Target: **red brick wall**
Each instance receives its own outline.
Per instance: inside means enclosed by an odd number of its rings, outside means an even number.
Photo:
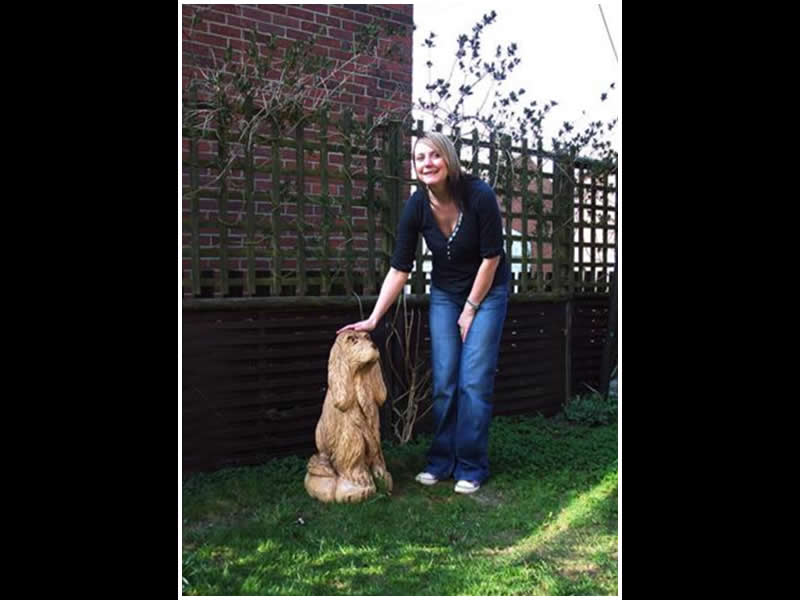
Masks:
[[[183,5],[183,37],[182,41],[183,81],[185,89],[193,71],[193,66],[210,67],[213,63],[212,52],[219,64],[229,43],[233,47],[235,60],[249,47],[246,35],[255,28],[259,45],[266,43],[268,33],[276,38],[281,52],[295,40],[307,40],[316,33],[318,43],[313,52],[327,57],[341,64],[351,57],[356,32],[365,25],[373,23],[388,24],[405,28],[406,34],[381,39],[381,50],[392,44],[396,46],[394,57],[387,59],[381,59],[371,66],[368,73],[356,76],[334,99],[334,114],[347,105],[351,107],[356,115],[364,115],[370,110],[410,110],[412,89],[412,43],[413,5],[388,4],[384,5],[296,5],[286,4],[264,5],[211,5]],[[195,14],[202,19],[192,25]]]
[[[395,46],[392,58],[374,59],[361,58],[360,63],[369,65],[368,72],[356,74],[355,67],[347,69],[354,77],[332,99],[330,117],[332,123],[339,120],[343,109],[352,108],[356,119],[362,119],[369,113],[390,112],[401,115],[410,111],[412,102],[412,61],[413,5],[211,5],[183,5],[182,71],[184,91],[199,67],[221,66],[228,44],[233,48],[233,59],[238,62],[249,47],[249,33],[255,29],[260,50],[266,50],[267,33],[278,41],[277,59],[296,40],[308,40],[315,33],[318,42],[311,51],[342,64],[351,57],[357,31],[365,25],[375,23],[404,28],[406,33],[380,38],[380,50]],[[217,258],[201,258],[200,269],[218,276],[221,268],[242,272],[246,270],[246,259],[229,257],[224,267]],[[334,179],[343,169],[341,155],[330,154],[329,171],[332,176],[330,194],[336,198],[343,194],[341,182]],[[200,227],[200,250],[219,247],[219,227]],[[214,220],[218,212],[218,200],[202,196],[199,201],[201,221]],[[198,156],[201,161],[213,159],[218,151],[216,141],[204,140],[198,142]],[[228,205],[228,221],[243,219],[243,202],[232,199]],[[321,208],[307,203],[303,219],[317,226],[321,220]],[[184,186],[189,186],[190,140],[183,138]],[[255,192],[269,192],[271,183],[269,175],[259,171],[255,177]],[[363,228],[367,220],[366,208],[354,206],[352,225]],[[201,168],[198,173],[200,186],[207,185],[215,179],[218,170]],[[283,169],[294,169],[295,151],[284,148],[281,155]],[[271,212],[271,203],[257,200],[255,206],[257,221],[265,217]],[[242,247],[243,230],[234,229],[229,232],[229,247]],[[319,178],[306,177],[305,194],[320,194]],[[280,245],[287,250],[295,245],[296,234],[284,229]],[[228,173],[228,183],[242,187],[244,172],[234,169]],[[319,155],[307,151],[305,161],[308,168],[319,168]],[[341,232],[333,232],[330,244],[332,251],[344,243]],[[256,162],[269,160],[270,148],[255,149]],[[365,181],[359,180],[353,183],[353,197],[358,198],[365,190]],[[364,234],[356,234],[354,249],[365,249],[368,244]],[[269,270],[271,262],[270,258],[258,257],[256,270]],[[297,206],[283,205],[280,213],[291,218],[296,214]],[[191,261],[184,256],[183,265],[184,281],[191,276]],[[191,213],[191,202],[184,198],[182,215],[187,219]],[[183,241],[184,250],[191,246],[191,235],[184,230]],[[285,257],[282,270],[295,268],[295,261]],[[306,267],[311,270],[319,268],[317,261],[307,258]],[[336,207],[336,218],[342,220],[341,207]],[[314,130],[307,132],[307,139],[314,139]],[[379,157],[374,167],[382,169]],[[356,268],[365,264],[360,258]],[[382,237],[378,223],[378,241]],[[191,289],[184,287],[185,296]]]

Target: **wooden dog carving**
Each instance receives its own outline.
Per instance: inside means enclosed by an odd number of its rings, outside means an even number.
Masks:
[[[367,333],[347,330],[338,335],[329,355],[328,372],[328,386],[321,415],[316,428],[315,439],[318,452],[309,459],[304,485],[309,494],[323,502],[360,502],[374,494],[377,489],[372,477],[383,480],[388,490],[392,490],[392,478],[387,470],[381,447],[379,409],[386,401],[386,390],[380,367],[380,352]]]

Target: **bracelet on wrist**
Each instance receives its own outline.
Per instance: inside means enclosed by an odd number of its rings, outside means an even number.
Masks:
[[[468,304],[477,312],[479,308],[480,304],[481,303],[473,303],[468,297],[466,300],[467,304]]]

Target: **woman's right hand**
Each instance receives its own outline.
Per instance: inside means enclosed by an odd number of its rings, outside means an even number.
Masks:
[[[354,323],[349,324],[339,329],[336,333],[337,335],[342,332],[347,330],[360,331],[372,331],[376,328],[377,324],[373,319],[369,319]]]

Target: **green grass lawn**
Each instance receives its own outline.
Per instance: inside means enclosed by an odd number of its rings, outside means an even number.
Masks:
[[[571,424],[561,416],[549,420],[541,417],[495,417],[490,434],[491,479],[474,495],[454,494],[452,480],[425,488],[412,479],[424,466],[429,436],[401,448],[385,444],[385,457],[396,486],[391,495],[381,493],[359,505],[322,504],[308,496],[303,486],[306,460],[293,457],[274,460],[262,466],[231,469],[191,477],[183,485],[183,569],[184,595],[617,595],[617,572],[617,423],[593,427]]]

